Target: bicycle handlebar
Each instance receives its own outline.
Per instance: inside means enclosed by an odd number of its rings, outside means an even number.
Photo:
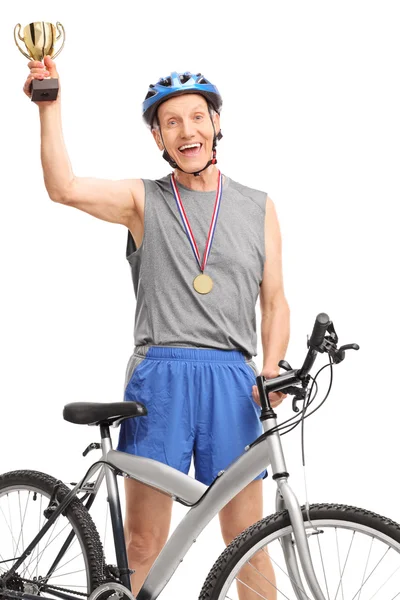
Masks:
[[[316,318],[310,339],[308,343],[309,349],[301,369],[293,369],[281,374],[275,378],[265,380],[264,386],[267,393],[281,390],[291,385],[301,383],[311,369],[315,361],[318,352],[317,348],[320,347],[324,339],[326,331],[331,322],[327,314],[325,313],[319,313]]]
[[[298,370],[298,377],[300,381],[309,373],[315,361],[318,352],[324,339],[326,331],[331,323],[330,319],[326,313],[319,313],[316,318],[310,339],[308,343],[309,349],[304,362],[300,370]]]
[[[293,410],[297,413],[299,409],[294,405],[297,401],[305,399],[310,377],[308,374],[314,363],[318,352],[322,353],[327,352],[335,364],[341,362],[345,357],[345,350],[351,349],[358,350],[360,345],[354,343],[345,345],[337,348],[338,337],[332,322],[326,313],[319,313],[316,318],[311,336],[307,343],[308,347],[308,351],[301,369],[291,369],[290,365],[285,361],[280,361],[279,365],[287,371],[274,378],[266,379],[262,376],[257,376],[257,386],[259,391],[262,409],[267,412],[263,412],[263,418],[268,418],[268,411],[273,410],[267,401],[269,392],[281,391],[294,396],[293,403]],[[325,333],[329,330],[329,336],[325,337]],[[302,387],[295,385],[301,383]]]
[[[326,313],[319,313],[316,318],[311,336],[309,343],[310,346],[320,346],[323,340],[327,329],[330,323],[330,319]]]

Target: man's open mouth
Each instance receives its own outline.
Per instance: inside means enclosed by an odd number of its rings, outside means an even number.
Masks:
[[[185,155],[186,156],[194,156],[198,155],[201,149],[202,145],[201,143],[194,143],[190,144],[187,144],[183,145],[178,148],[179,152]]]

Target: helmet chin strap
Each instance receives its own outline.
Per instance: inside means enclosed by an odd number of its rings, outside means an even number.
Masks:
[[[161,139],[163,143],[164,147],[163,157],[174,169],[178,169],[183,172],[187,174],[191,174],[195,176],[199,176],[201,172],[208,168],[211,164],[217,164],[216,154],[216,150],[217,140],[220,140],[223,136],[221,131],[216,135],[213,119],[212,121],[210,110],[209,111],[214,133],[213,140],[213,146],[212,150],[213,154],[213,158],[209,160],[205,166],[201,169],[197,171],[193,172],[188,172],[183,170],[170,156],[165,147],[165,144],[162,135],[161,131],[161,127],[159,128]]]

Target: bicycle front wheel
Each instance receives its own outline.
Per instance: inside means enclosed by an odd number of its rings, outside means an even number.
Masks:
[[[326,600],[400,600],[400,526],[391,520],[369,511],[345,505],[329,504],[310,505],[311,526],[303,505],[302,510],[312,561],[318,582]],[[248,600],[274,599],[299,600],[315,600],[303,576],[288,512],[284,510],[258,521],[236,537],[220,556],[210,571],[199,596],[199,600],[235,600],[241,598]],[[300,569],[302,584],[300,590],[293,576],[293,571],[287,567],[283,548],[288,540],[293,549]]]
[[[51,513],[47,512],[57,481],[51,476],[35,471],[13,471],[0,476],[0,596],[7,596],[7,591],[2,593],[1,588],[33,594],[40,594],[46,597],[63,598],[70,596],[77,599],[86,597],[100,584],[103,577],[104,561],[101,542],[94,524],[87,510],[78,498],[74,498],[65,511],[55,521],[30,554],[11,577],[7,577],[7,573],[45,524]],[[55,500],[60,502],[70,490],[65,484],[59,484]]]

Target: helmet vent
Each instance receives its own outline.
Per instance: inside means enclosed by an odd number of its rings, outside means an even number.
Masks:
[[[148,91],[148,92],[145,99],[146,100],[151,97],[157,94],[156,93],[155,91]]]
[[[198,79],[197,83],[202,84],[209,84],[209,81],[204,78],[206,77],[202,76],[201,75],[200,79]]]
[[[191,75],[186,73],[179,76],[181,84],[185,84],[191,77]]]
[[[166,77],[165,79],[161,78],[158,83],[163,86],[167,87],[171,87],[172,86],[172,82],[171,77]]]

